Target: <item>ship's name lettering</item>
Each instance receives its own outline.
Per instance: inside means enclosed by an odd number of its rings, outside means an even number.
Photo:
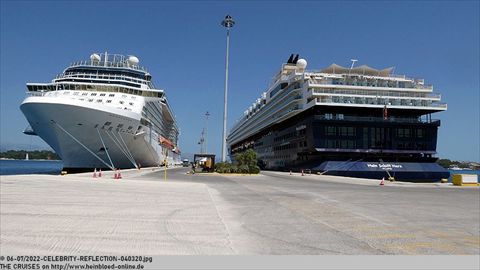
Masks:
[[[375,164],[367,163],[367,167],[370,168],[379,168],[383,169],[388,168],[403,168],[403,166],[399,164]]]

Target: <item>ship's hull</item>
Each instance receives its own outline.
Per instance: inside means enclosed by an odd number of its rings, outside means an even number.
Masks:
[[[234,154],[252,148],[258,155],[260,169],[287,171],[303,171],[321,172],[332,175],[379,179],[393,177],[397,180],[426,182],[437,181],[449,177],[449,172],[435,163],[436,159],[432,156],[435,152],[436,139],[439,122],[403,122],[397,119],[369,118],[365,117],[334,119],[326,119],[322,113],[314,109],[304,112],[269,128],[260,131],[242,142],[230,147]],[[415,135],[409,138],[400,138],[396,135],[399,131],[407,128]],[[406,145],[413,145],[415,149],[401,149]],[[417,137],[420,129],[422,137]]]
[[[163,164],[165,160],[170,164],[179,163],[181,158],[169,149],[161,146],[158,142],[158,135],[149,128],[140,124],[141,116],[137,113],[95,104],[80,104],[76,101],[71,99],[54,97],[27,97],[20,107],[35,133],[54,149],[63,161],[64,168],[74,170],[90,168],[132,168],[138,166],[144,167],[149,166],[156,166]]]

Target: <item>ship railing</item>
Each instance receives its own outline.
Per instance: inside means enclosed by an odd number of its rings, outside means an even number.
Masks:
[[[345,77],[345,76],[356,77],[361,76],[365,78],[388,80],[388,78],[399,79],[401,79],[414,82],[418,84],[422,84],[424,83],[424,79],[415,78],[411,77],[407,77],[406,75],[394,74],[389,74],[386,76],[377,75],[373,75],[358,73],[349,73],[351,74],[345,73],[330,73],[322,72],[322,70],[309,70],[305,73],[321,75],[319,74],[329,74],[329,75],[333,74]]]
[[[445,108],[447,108],[447,104],[446,103],[438,102],[436,103],[434,103],[430,104],[434,107]]]
[[[313,102],[320,103],[331,103],[340,104],[363,105],[371,105],[392,106],[415,107],[438,108],[447,109],[447,103],[437,102],[429,102],[426,100],[417,100],[413,99],[408,102],[392,102],[391,103],[392,99],[387,105],[384,98],[365,98],[365,100],[356,100],[359,98],[344,98],[336,96],[332,96],[334,97],[315,98],[309,102],[309,104]]]
[[[84,66],[88,66],[109,67],[117,67],[126,68],[143,71],[147,72],[146,68],[142,66],[132,65],[130,64],[126,61],[103,61],[81,60],[83,61],[78,61],[71,63],[69,67]]]
[[[359,95],[374,96],[379,98],[398,97],[424,98],[440,99],[442,94],[434,93],[416,93],[402,92],[394,91],[372,90],[358,90],[336,89],[320,89],[312,88],[314,94],[330,94],[353,95]]]
[[[441,94],[433,93],[428,93],[427,96],[428,97],[430,98],[441,99]]]
[[[65,74],[64,73],[56,75],[55,79],[70,78],[83,78],[98,79],[119,80],[147,84],[150,82],[146,80],[136,79],[129,76],[121,75],[101,74],[102,73],[96,74],[89,73],[73,72],[75,73],[71,73]]]
[[[433,85],[429,84],[415,84],[414,88],[419,89],[426,89],[430,90],[433,89]]]
[[[329,116],[325,115],[315,115],[314,118],[316,120],[349,121],[362,122],[360,121],[369,122],[384,122],[407,123],[438,123],[441,121],[437,119],[432,119],[426,118],[428,119],[416,118],[407,118],[391,116],[387,117],[386,119],[382,117],[355,116],[335,115],[330,114]]]
[[[347,86],[370,87],[376,87],[391,88],[410,89],[433,90],[433,85],[428,85],[416,83],[410,84],[405,85],[407,86],[401,86],[393,83],[389,83],[385,81],[378,82],[378,80],[374,80],[357,82],[351,82],[341,79],[341,81],[333,81],[330,79],[325,79],[312,78],[308,79],[314,84],[325,85],[343,85]]]
[[[393,78],[397,78],[410,80],[414,80],[413,78],[409,78],[404,75],[394,74],[390,74],[389,77]]]

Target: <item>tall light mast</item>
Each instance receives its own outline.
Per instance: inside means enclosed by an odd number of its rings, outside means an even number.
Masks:
[[[226,150],[227,116],[227,105],[228,83],[228,77],[229,55],[229,46],[230,34],[230,30],[234,25],[235,23],[233,19],[230,15],[226,15],[225,19],[221,22],[222,26],[226,27],[227,31],[226,40],[226,59],[225,76],[224,99],[224,110],[223,127],[222,150],[222,162],[226,162]]]

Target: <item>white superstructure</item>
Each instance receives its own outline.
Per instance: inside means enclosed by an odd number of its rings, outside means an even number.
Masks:
[[[313,107],[339,107],[363,109],[368,108],[376,108],[381,109],[385,107],[389,109],[426,111],[436,112],[447,110],[447,104],[441,102],[441,95],[433,92],[433,85],[424,85],[424,80],[411,78],[404,75],[392,75],[393,67],[380,70],[375,69],[365,65],[347,68],[334,64],[320,70],[306,70],[307,64],[306,59],[298,59],[298,54],[295,60],[290,59],[288,63],[283,64],[279,72],[275,75],[271,84],[265,92],[247,109],[231,130],[227,140],[230,146],[237,144],[262,130],[279,123]]]
[[[156,89],[152,82],[150,74],[139,65],[138,57],[113,54],[101,54],[93,53],[89,60],[73,63],[50,83],[27,83],[27,97],[20,107],[31,126],[24,133],[39,136],[53,148],[63,161],[65,168],[77,169],[90,168],[126,168],[151,166],[181,163],[178,142],[179,132],[174,115],[168,103],[163,90]]]

